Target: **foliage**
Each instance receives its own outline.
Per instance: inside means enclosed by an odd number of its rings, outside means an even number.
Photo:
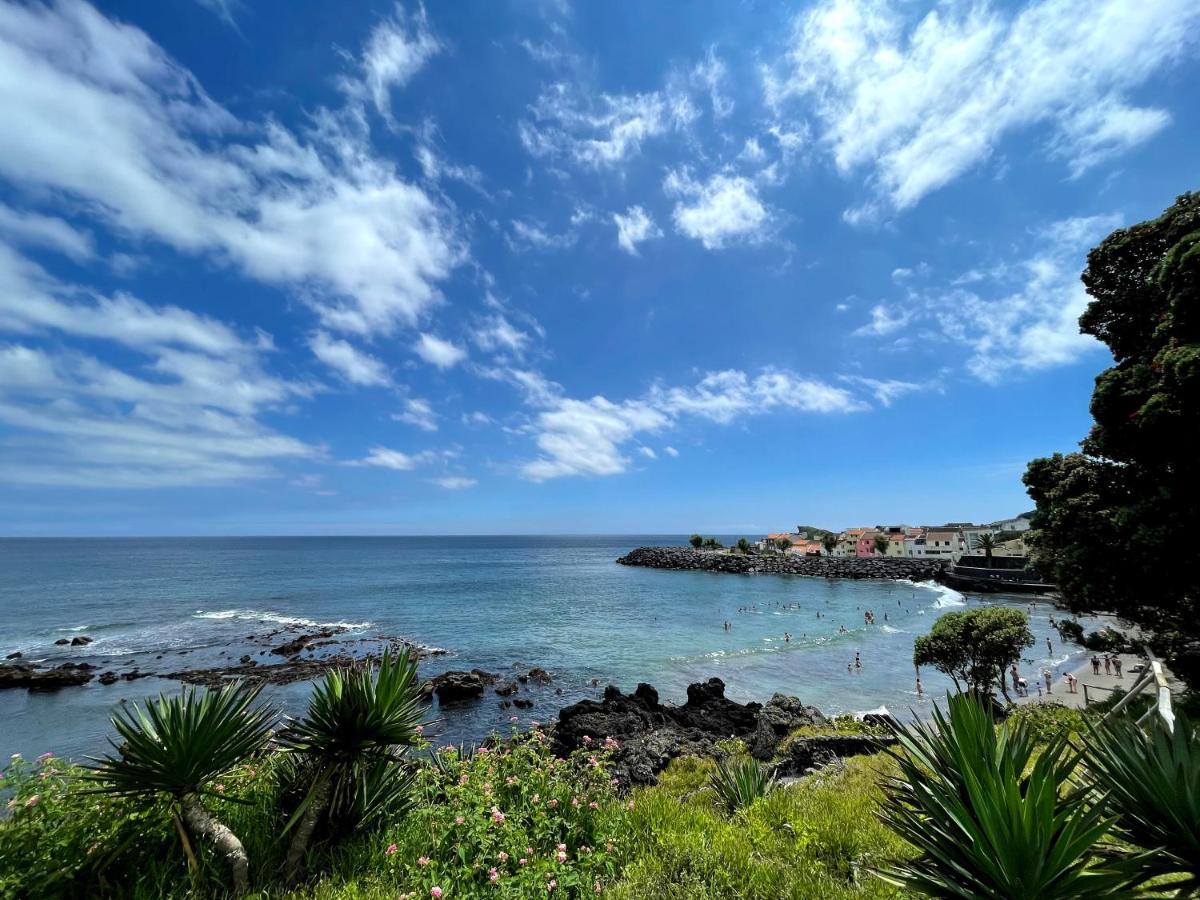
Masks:
[[[110,741],[118,753],[94,760],[84,777],[99,784],[98,791],[124,795],[145,795],[161,792],[177,798],[187,793],[202,791],[208,782],[265,747],[279,713],[272,706],[254,706],[261,688],[247,688],[235,684],[202,693],[190,686],[173,695],[161,694],[143,707],[136,703],[118,710],[111,722],[122,742]]]
[[[826,533],[821,539],[824,548],[827,554],[831,554],[836,547],[838,540],[837,535],[830,533]]]
[[[757,800],[768,795],[774,788],[776,783],[774,777],[765,772],[754,759],[746,758],[718,760],[714,771],[710,777],[709,783],[727,812],[731,814],[747,808]]]
[[[959,694],[948,698],[949,718],[935,708],[933,724],[921,723],[895,729],[902,750],[892,752],[900,771],[885,787],[887,801],[878,812],[884,823],[923,852],[919,859],[879,870],[883,878],[927,896],[1009,898],[1016,900],[1126,896],[1142,876],[1130,859],[1101,864],[1092,853],[1111,825],[1102,805],[1090,804],[1087,792],[1065,789],[1078,761],[1064,736],[1055,737],[1036,753],[1037,742],[1022,722],[1005,723],[998,728],[976,694]]]
[[[981,534],[976,539],[976,547],[983,550],[989,569],[992,565],[993,554],[996,547],[996,540],[991,534]]]
[[[779,551],[786,553],[793,544],[789,538],[780,538],[775,541],[775,545]]]
[[[1006,697],[1005,674],[1008,668],[1019,660],[1022,650],[1035,644],[1028,625],[1028,617],[1023,611],[1004,607],[983,607],[977,609],[944,613],[933,625],[929,634],[914,639],[914,666],[929,665],[950,676],[960,691],[966,688],[989,695],[997,683]]]
[[[890,543],[888,537],[878,533],[874,538],[874,548],[876,553],[880,555],[886,555]]]
[[[752,549],[752,544],[744,537],[742,537],[737,540],[736,547],[741,554],[746,554],[750,553]]]
[[[1033,741],[1038,744],[1047,744],[1061,735],[1072,737],[1084,731],[1084,716],[1081,711],[1054,702],[1038,702],[1012,707],[1007,715],[1006,722],[1012,727],[1021,726],[1027,731]]]
[[[721,549],[724,545],[712,537],[704,539],[703,544],[704,548],[712,550]]]
[[[1082,281],[1093,299],[1080,318],[1081,331],[1108,344],[1116,364],[1098,376],[1090,407],[1095,422],[1079,453],[1032,460],[1023,479],[1037,507],[1027,539],[1043,575],[1060,587],[1066,603],[1075,611],[1109,610],[1145,629],[1177,675],[1193,685],[1200,684],[1200,600],[1195,573],[1200,567],[1200,544],[1182,539],[1200,515],[1200,470],[1194,465],[1195,423],[1200,415],[1200,193],[1183,194],[1160,218],[1114,232],[1090,253]]]
[[[689,538],[689,542],[694,549],[700,549],[704,543],[704,538],[698,534],[694,534]]]
[[[867,812],[882,797],[877,782],[893,765],[883,756],[850,758],[837,773],[810,777],[792,785],[779,787],[732,819],[706,786],[716,767],[713,761],[686,757],[673,761],[655,786],[639,789],[633,796],[636,805],[629,815],[630,850],[621,880],[603,895],[618,900],[767,900],[817,898],[824,900],[897,897],[897,889],[868,874],[869,866],[910,854],[912,850]]]
[[[1186,716],[1180,715],[1170,733],[1157,715],[1145,731],[1127,716],[1090,728],[1084,750],[1083,783],[1098,796],[1105,797],[1116,816],[1114,835],[1137,847],[1155,848],[1155,852],[1138,856],[1145,878],[1186,873],[1187,880],[1170,884],[1183,895],[1200,889],[1200,734]]]

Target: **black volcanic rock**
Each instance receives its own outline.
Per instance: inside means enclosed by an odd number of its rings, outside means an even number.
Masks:
[[[873,557],[867,558],[787,555],[783,554],[744,554],[728,552],[701,551],[679,547],[641,547],[616,560],[619,564],[664,569],[705,571],[738,574],[785,574],[818,577],[860,579],[909,579],[915,581],[937,579],[945,569],[945,562],[933,559],[915,559],[895,557]]]
[[[26,688],[30,690],[55,690],[66,687],[86,684],[94,678],[90,666],[67,663],[54,668],[40,668],[27,664],[5,665],[0,666],[0,689],[9,688]]]
[[[77,636],[70,640],[70,646],[83,646],[93,642],[93,638],[86,636]]]

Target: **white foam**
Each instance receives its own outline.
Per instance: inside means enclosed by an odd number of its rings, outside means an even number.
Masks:
[[[366,629],[372,626],[371,622],[354,623],[345,621],[319,622],[309,619],[283,615],[273,612],[235,609],[231,610],[211,611],[198,610],[194,613],[193,618],[220,620],[250,620],[305,627],[342,628],[353,631]]]
[[[872,709],[862,711],[858,711],[853,714],[854,718],[861,721],[866,715],[877,715],[890,717],[891,713],[885,705],[881,705]]]
[[[892,634],[903,633],[902,630],[887,624],[881,625],[881,631],[885,633]]]
[[[916,582],[906,579],[899,579],[900,583],[908,584],[918,588],[932,591],[940,595],[933,605],[937,608],[965,605],[965,598],[961,593],[945,585],[932,581],[924,581]]]

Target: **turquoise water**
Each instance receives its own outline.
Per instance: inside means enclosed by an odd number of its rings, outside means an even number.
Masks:
[[[887,707],[899,714],[924,708],[949,685],[935,671],[922,672],[926,700],[916,697],[911,644],[944,611],[982,602],[1016,604],[1030,611],[1037,640],[1024,665],[1061,670],[1083,656],[1060,645],[1048,622],[1053,606],[1016,597],[968,598],[951,590],[905,583],[660,571],[616,566],[615,558],[640,544],[681,544],[682,536],[581,537],[499,537],[0,540],[0,656],[20,650],[28,660],[88,661],[105,668],[169,671],[230,661],[246,651],[245,638],[285,622],[336,623],[351,627],[353,637],[387,633],[450,652],[422,663],[424,674],[475,666],[509,674],[539,665],[554,674],[554,685],[537,693],[531,711],[503,710],[492,695],[467,709],[431,711],[446,739],[473,739],[511,720],[549,719],[560,705],[597,694],[609,682],[631,691],[638,681],[652,682],[666,700],[683,700],[687,683],[717,675],[735,700],[767,699],[774,690],[796,695],[832,714]],[[85,754],[103,748],[108,715],[119,702],[179,687],[176,682],[146,679],[43,693],[0,691],[0,752]],[[272,696],[292,712],[300,710],[308,688],[302,684],[272,689]],[[86,648],[56,648],[53,640],[78,634],[95,638]],[[863,610],[874,610],[878,625],[864,626]],[[864,667],[846,671],[858,651]]]

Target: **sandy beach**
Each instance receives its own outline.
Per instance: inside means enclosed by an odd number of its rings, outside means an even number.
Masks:
[[[1132,654],[1115,654],[1121,663],[1121,676],[1115,675],[1115,667],[1107,674],[1103,665],[1104,654],[1095,654],[1102,661],[1099,674],[1094,673],[1090,655],[1071,673],[1077,680],[1074,693],[1070,691],[1065,672],[1052,682],[1052,689],[1048,692],[1040,671],[1020,672],[1028,682],[1029,696],[1016,699],[1016,703],[1059,703],[1068,707],[1081,708],[1088,704],[1102,701],[1108,698],[1114,690],[1127,690],[1135,684],[1148,662],[1145,658]],[[1180,683],[1168,672],[1168,684],[1173,694],[1182,689]],[[1038,684],[1041,688],[1039,695]]]

